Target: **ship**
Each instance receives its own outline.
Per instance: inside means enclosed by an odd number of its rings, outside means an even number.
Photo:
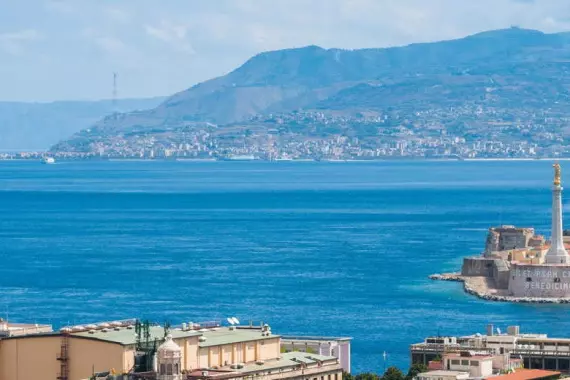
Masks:
[[[256,160],[256,157],[253,155],[233,155],[229,156],[222,158],[223,161],[251,161]]]
[[[55,159],[52,157],[51,157],[45,156],[47,157],[43,157],[42,162],[42,163],[47,164],[53,164],[55,163]]]

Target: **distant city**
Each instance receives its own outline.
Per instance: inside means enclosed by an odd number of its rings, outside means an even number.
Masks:
[[[224,159],[247,160],[368,160],[392,158],[446,158],[450,159],[570,157],[570,147],[557,132],[569,121],[567,117],[549,112],[531,113],[522,109],[515,113],[510,110],[467,106],[421,111],[414,113],[393,111],[389,113],[370,112],[354,116],[336,115],[331,112],[297,112],[253,117],[244,123],[220,126],[210,123],[190,123],[146,131],[117,134],[103,134],[91,129],[81,132],[90,141],[88,146],[61,144],[48,153],[58,159]],[[33,152],[0,152],[1,159],[40,159],[46,152]]]

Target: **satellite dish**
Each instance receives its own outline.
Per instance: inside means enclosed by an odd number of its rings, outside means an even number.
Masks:
[[[234,323],[233,318],[229,317],[228,316],[227,320],[230,325],[234,325]]]
[[[498,334],[499,334],[500,336],[501,332],[500,328],[498,328],[496,329]]]
[[[240,323],[240,322],[236,317],[232,317],[232,319],[234,323],[234,324],[239,325]]]

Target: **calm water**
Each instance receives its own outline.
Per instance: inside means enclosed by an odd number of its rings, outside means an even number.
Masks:
[[[455,334],[482,332],[487,321],[502,326],[519,323],[524,330],[569,336],[570,305],[521,305],[484,302],[463,294],[460,284],[432,282],[425,278],[432,273],[459,269],[462,256],[481,251],[488,226],[502,223],[537,227],[539,232],[549,233],[551,162],[525,162],[261,163],[122,162],[37,164],[0,161],[0,314],[15,320],[61,325],[141,316],[176,323],[238,316],[242,320],[268,321],[277,333],[353,336],[353,365],[355,371],[383,369],[382,351],[388,351],[388,365],[408,366],[408,345],[437,332]],[[563,175],[570,184],[570,163]]]

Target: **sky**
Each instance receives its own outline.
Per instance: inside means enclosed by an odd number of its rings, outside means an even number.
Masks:
[[[111,98],[113,91],[113,71],[118,74],[118,97],[126,98],[170,95],[205,80],[228,73],[259,52],[310,45],[351,49],[393,46],[457,38],[487,30],[505,28],[513,25],[550,32],[570,31],[570,0],[0,0],[0,101],[24,101],[85,100]]]

